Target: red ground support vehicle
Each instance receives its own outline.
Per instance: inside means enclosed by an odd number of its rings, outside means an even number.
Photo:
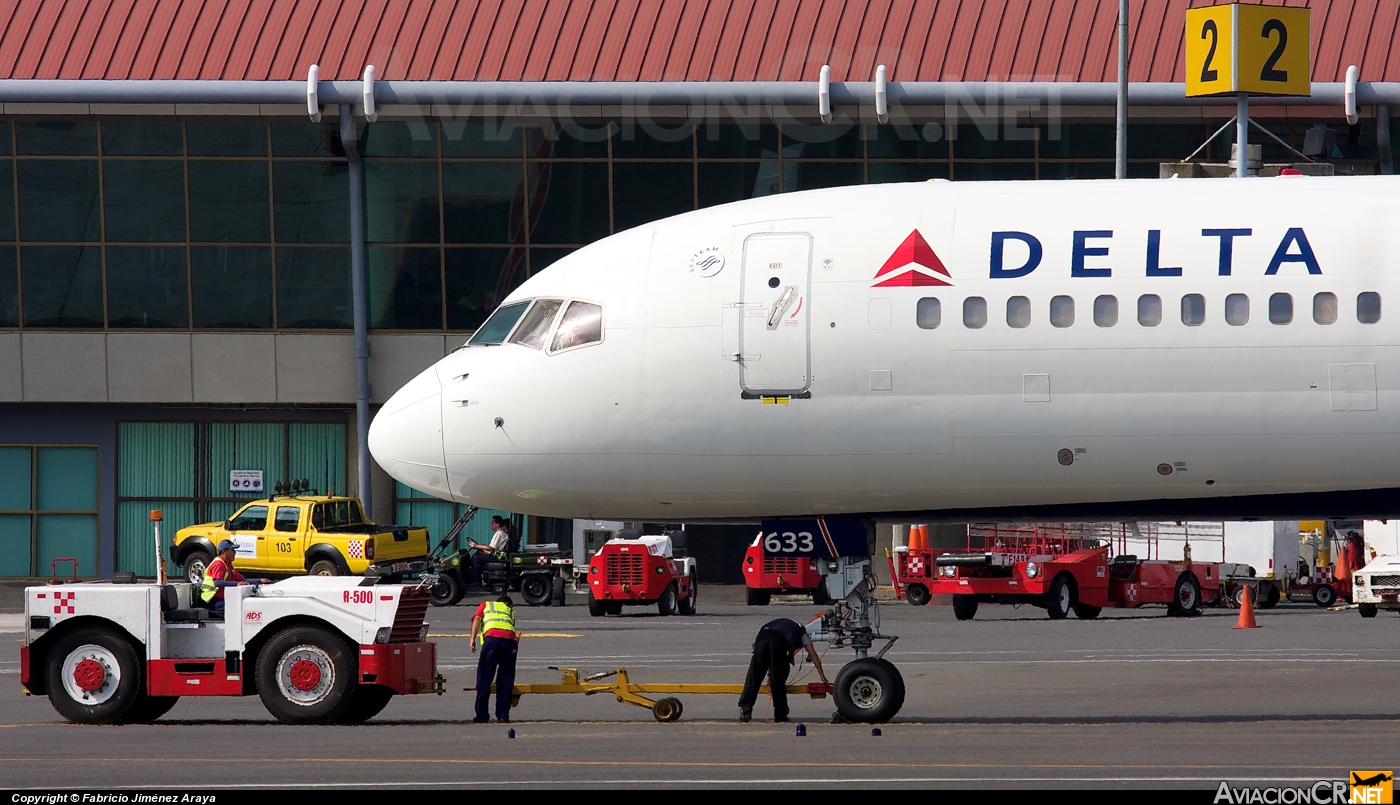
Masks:
[[[684,556],[684,532],[674,532],[668,535],[625,537],[609,540],[594,555],[588,564],[589,615],[620,614],[624,605],[656,605],[661,615],[693,615],[696,611],[698,576],[696,559]]]
[[[751,606],[769,605],[772,593],[785,594],[810,594],[815,605],[824,605],[829,603],[824,579],[818,571],[815,559],[805,556],[771,555],[764,551],[761,532],[746,551],[743,568],[746,591],[746,603]]]
[[[980,603],[1029,604],[1045,608],[1051,619],[1062,619],[1072,611],[1080,618],[1095,618],[1104,607],[1132,608],[1146,604],[1166,604],[1171,615],[1197,614],[1201,605],[1220,599],[1220,567],[1213,563],[1194,563],[1157,560],[1143,561],[1132,555],[1112,555],[1111,540],[1042,527],[1012,528],[998,527],[989,532],[970,533],[967,551],[903,550],[890,556],[897,595],[916,605],[925,605],[933,595],[951,595],[955,615],[960,621],[973,618]],[[975,540],[983,544],[974,549]]]
[[[1335,605],[1339,600],[1345,603],[1353,602],[1351,579],[1342,579],[1336,578],[1331,567],[1323,567],[1317,569],[1308,584],[1295,582],[1289,586],[1288,592],[1290,599],[1304,595],[1310,595],[1317,606],[1326,608]]]

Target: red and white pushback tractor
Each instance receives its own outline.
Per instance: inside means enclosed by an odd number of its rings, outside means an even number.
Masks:
[[[766,546],[764,533],[760,532],[746,552],[743,565],[743,574],[746,587],[746,603],[750,606],[761,606],[769,604],[773,594],[809,594],[814,605],[823,606],[829,603],[824,576],[820,572],[815,557],[782,552],[795,550],[796,546],[784,546],[782,535],[775,533],[768,536]]]
[[[193,584],[110,583],[105,581],[26,588],[26,635],[21,650],[20,678],[27,694],[48,695],[56,710],[68,721],[93,724],[150,722],[169,711],[182,696],[260,696],[268,711],[281,722],[293,724],[361,723],[381,711],[395,695],[443,692],[443,679],[436,673],[435,644],[425,641],[428,587],[380,584],[361,578],[303,576],[268,585],[225,588],[224,613],[192,605]]]
[[[591,558],[588,569],[589,611],[591,616],[620,615],[624,605],[655,605],[661,615],[695,615],[698,590],[698,570],[696,560],[685,555],[685,532],[680,531],[644,536],[632,528],[618,531],[619,537],[606,542]]]

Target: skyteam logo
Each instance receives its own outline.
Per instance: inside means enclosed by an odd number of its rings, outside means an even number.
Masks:
[[[897,248],[875,275],[873,287],[951,286],[951,274],[917,230],[914,230]]]

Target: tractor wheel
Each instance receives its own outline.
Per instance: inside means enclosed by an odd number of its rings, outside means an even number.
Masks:
[[[746,590],[746,604],[749,606],[765,606],[769,604],[771,599],[771,591],[764,589],[749,587]]]
[[[698,595],[698,581],[694,573],[688,576],[688,586],[689,592],[687,596],[678,602],[678,606],[679,614],[685,616],[692,616],[696,614],[696,607]]]
[[[842,668],[837,676],[835,686],[835,702],[838,713],[848,721],[860,723],[883,723],[894,717],[902,706],[904,697],[904,684],[901,676],[893,664],[881,659],[862,658],[852,661]]]
[[[659,700],[653,705],[653,714],[655,719],[659,722],[674,722],[680,719],[683,709],[681,702],[677,699],[673,697],[667,697]]]
[[[465,590],[460,578],[453,572],[444,572],[439,574],[436,581],[430,591],[430,600],[432,605],[438,607],[454,606],[465,596]]]
[[[123,724],[145,724],[153,722],[168,712],[178,701],[180,697],[174,696],[151,696],[143,694],[122,719]]]
[[[281,722],[291,724],[334,724],[350,705],[356,686],[356,656],[339,636],[323,628],[310,626],[294,627],[285,629],[272,637],[260,652],[257,663],[257,680],[260,697],[268,711]]]
[[[1046,596],[1046,606],[1048,615],[1052,620],[1065,619],[1077,601],[1071,578],[1068,574],[1062,573],[1053,580]]]
[[[1337,599],[1337,594],[1335,589],[1331,585],[1324,584],[1317,587],[1314,593],[1314,599],[1317,606],[1325,608],[1334,605]]]
[[[606,614],[616,616],[622,614],[623,608],[623,603],[620,601],[604,601],[604,609]]]
[[[1096,619],[1100,614],[1102,608],[1080,603],[1076,603],[1073,607],[1073,611],[1077,618],[1085,620]]]
[[[351,695],[349,704],[336,720],[336,724],[360,724],[370,719],[384,709],[393,697],[394,693],[391,689],[377,685],[358,685]]]
[[[829,594],[824,579],[813,589],[811,594],[813,605],[820,606],[825,606],[831,603]]]
[[[1188,571],[1181,574],[1174,587],[1172,604],[1169,608],[1170,613],[1177,616],[1192,616],[1200,614],[1201,595],[1200,586],[1194,574]]]
[[[523,577],[520,583],[520,591],[525,602],[531,606],[540,606],[548,603],[552,595],[552,576],[542,573],[533,573]]]
[[[313,563],[309,569],[309,575],[316,576],[338,576],[342,575],[339,567],[336,562],[328,559],[321,559]]]
[[[1363,603],[1358,605],[1358,611],[1361,617],[1366,618],[1374,618],[1378,613],[1378,605]]]
[[[906,599],[912,606],[924,606],[928,604],[931,598],[931,594],[924,585],[915,583],[908,586],[906,590]]]
[[[562,607],[566,605],[565,589],[566,589],[565,579],[561,576],[556,575],[553,579],[551,586],[551,605],[557,607]]]
[[[605,602],[595,598],[590,594],[588,600],[588,610],[591,617],[600,617],[607,614]]]
[[[953,612],[957,620],[969,620],[974,618],[978,608],[979,602],[975,595],[955,595],[953,598]]]
[[[1243,604],[1245,585],[1240,585],[1235,587],[1230,596],[1234,608],[1241,608]]]
[[[202,584],[204,571],[213,558],[208,553],[202,550],[196,550],[189,554],[183,563],[183,573],[186,580],[193,585],[198,585]]]
[[[677,589],[675,583],[671,583],[663,592],[657,604],[659,614],[662,616],[670,616],[678,613]]]
[[[64,718],[75,723],[108,724],[121,722],[141,700],[144,686],[142,661],[135,648],[124,638],[105,628],[91,627],[77,629],[61,637],[48,652],[46,679],[51,703]]]

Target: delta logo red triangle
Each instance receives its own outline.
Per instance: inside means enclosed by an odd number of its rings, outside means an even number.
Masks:
[[[913,230],[875,274],[873,287],[952,286],[951,274],[917,230]]]

